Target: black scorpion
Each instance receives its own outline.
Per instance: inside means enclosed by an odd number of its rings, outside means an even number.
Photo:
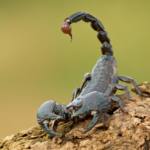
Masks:
[[[61,118],[56,118],[60,120],[54,121],[53,128],[54,132],[59,122],[60,121],[66,121],[70,120],[70,116],[72,113],[72,107],[74,107],[76,111],[72,116],[73,117],[84,115],[90,112],[93,117],[94,115],[93,120],[87,128],[81,133],[85,133],[93,128],[98,121],[102,114],[103,114],[103,121],[105,126],[106,124],[106,112],[110,107],[110,103],[111,101],[118,102],[120,106],[121,110],[125,112],[124,109],[122,101],[118,98],[114,96],[117,90],[121,90],[125,91],[127,98],[132,101],[135,101],[135,99],[132,99],[128,88],[126,85],[118,84],[119,80],[129,83],[132,83],[137,91],[139,95],[147,97],[148,95],[145,94],[141,92],[136,83],[133,79],[128,77],[124,76],[117,75],[116,62],[115,58],[113,56],[113,51],[112,46],[111,46],[109,37],[102,24],[100,21],[91,15],[87,13],[83,12],[79,12],[74,14],[68,18],[66,18],[61,28],[61,30],[65,33],[70,35],[72,40],[71,28],[70,24],[82,20],[86,22],[91,22],[91,26],[94,30],[98,32],[97,34],[98,40],[102,43],[101,47],[102,55],[98,61],[97,62],[92,71],[91,76],[89,73],[85,74],[83,82],[81,86],[81,88],[76,88],[73,93],[71,101],[72,102],[67,105],[69,106],[62,108],[66,111],[62,111],[60,108],[58,113],[57,111],[51,109],[50,111],[52,117],[52,112],[57,114],[61,116]],[[49,107],[45,105],[44,106],[45,102],[40,108],[38,112],[37,118],[40,118],[39,124],[41,125],[45,119],[42,118],[44,118],[43,114],[48,114],[49,113],[45,107]],[[45,130],[48,134],[50,134],[54,136],[58,134],[55,133],[51,134],[52,133]],[[53,118],[50,117],[45,120],[49,120]],[[65,117],[61,114],[64,114],[65,112]],[[44,129],[42,125],[41,127]],[[47,121],[46,124],[48,124]],[[49,109],[51,108],[50,106]],[[40,112],[42,111],[43,113]]]

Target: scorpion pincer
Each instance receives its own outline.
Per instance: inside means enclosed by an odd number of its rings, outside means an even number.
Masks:
[[[110,106],[111,101],[119,102],[120,107],[123,112],[125,112],[124,109],[124,107],[122,101],[117,97],[112,96],[106,97],[107,96],[103,93],[97,92],[98,91],[94,91],[90,93],[89,93],[84,96],[79,100],[75,100],[68,105],[67,108],[73,107],[78,108],[80,108],[71,116],[74,117],[81,116],[85,115],[89,113],[91,113],[92,116],[93,114],[93,119],[91,123],[90,121],[90,125],[81,133],[85,133],[90,130],[95,126],[102,114],[103,114],[103,122],[106,127],[110,127],[106,124],[106,113]]]
[[[57,104],[56,102],[52,101],[47,101],[41,105],[37,113],[37,120],[39,124],[44,131],[50,135],[55,136],[60,136],[60,134],[55,133],[55,130],[57,126],[60,121],[67,121],[70,117],[71,112],[67,111],[66,109],[66,105],[64,104]],[[52,132],[49,128],[49,124],[51,120],[55,120],[52,127],[53,131]]]
[[[81,20],[85,21],[86,22],[91,22],[91,26],[94,30],[98,32],[97,36],[99,41],[102,43],[101,49],[102,53],[102,55],[98,61],[97,62],[92,71],[91,76],[88,72],[84,77],[84,79],[81,88],[76,88],[72,96],[71,102],[72,103],[68,104],[67,109],[74,107],[76,111],[77,110],[72,116],[74,117],[82,115],[91,112],[92,115],[94,115],[93,120],[83,133],[85,133],[93,128],[98,121],[101,115],[104,113],[103,118],[105,126],[106,124],[106,111],[109,109],[111,100],[119,103],[121,110],[125,112],[124,109],[122,101],[118,98],[114,96],[112,96],[116,93],[117,89],[125,91],[128,100],[135,101],[135,99],[131,98],[129,90],[127,86],[118,83],[119,81],[120,80],[124,82],[131,83],[133,84],[139,95],[143,96],[148,97],[148,95],[141,92],[135,81],[132,78],[124,76],[117,75],[116,61],[114,57],[113,56],[113,51],[112,46],[111,46],[109,37],[102,24],[100,21],[91,15],[87,13],[83,12],[78,12],[67,18],[65,20],[61,27],[61,30],[66,34],[68,33],[72,37],[70,24],[77,22]]]

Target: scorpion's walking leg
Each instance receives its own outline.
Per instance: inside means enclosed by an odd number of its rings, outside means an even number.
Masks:
[[[118,84],[113,84],[113,86],[117,89],[125,91],[127,98],[132,101],[137,101],[135,99],[131,98],[129,89],[128,88],[126,85]]]
[[[110,126],[106,124],[106,112],[104,112],[103,115],[103,124],[108,128]]]
[[[128,113],[124,110],[124,106],[123,103],[120,98],[113,96],[109,96],[109,98],[111,101],[119,103],[119,105],[121,109],[124,113]]]
[[[136,83],[132,78],[124,76],[114,76],[112,82],[113,86],[117,89],[123,90],[126,91],[127,98],[130,100],[134,101],[135,100],[130,97],[130,93],[128,87],[126,85],[118,84],[118,82],[119,80],[127,83],[132,83],[137,91],[139,95],[143,96],[148,97],[148,95],[141,92],[139,88]]]
[[[93,119],[90,123],[90,125],[81,133],[85,133],[92,129],[97,123],[99,120],[99,119],[103,113],[103,111],[102,111],[98,113],[93,115]]]
[[[122,76],[118,76],[119,80],[120,80],[127,83],[132,83],[133,85],[137,91],[139,95],[143,96],[148,97],[148,95],[141,92],[138,86],[134,80],[135,79],[129,78],[131,77]]]
[[[81,87],[81,92],[82,90],[85,86],[87,82],[91,79],[91,77],[90,73],[86,73],[84,76],[84,77]]]
[[[76,98],[79,93],[80,95],[81,90],[78,86],[74,91],[72,95],[71,102]]]
[[[79,87],[75,89],[72,95],[71,102],[79,95],[77,94],[80,94],[82,90],[85,86],[87,82],[91,79],[90,73],[86,73],[84,76],[84,78],[80,89]]]

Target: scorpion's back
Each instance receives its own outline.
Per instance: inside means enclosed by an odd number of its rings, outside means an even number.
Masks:
[[[91,79],[83,89],[80,95],[82,95],[82,96],[86,94],[91,92],[96,91],[103,93],[104,93],[108,86],[111,81],[112,77],[117,74],[116,65],[116,61],[114,57],[110,55],[102,55],[102,56],[98,61],[94,67],[92,71],[91,78]]]

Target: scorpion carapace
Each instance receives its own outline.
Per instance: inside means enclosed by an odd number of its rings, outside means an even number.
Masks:
[[[102,24],[98,19],[87,13],[83,12],[78,12],[67,18],[66,18],[64,23],[60,29],[66,34],[68,34],[72,37],[70,24],[82,20],[86,22],[91,22],[91,27],[98,32],[97,36],[99,40],[102,44],[101,48],[102,52],[102,55],[94,67],[91,74],[90,73],[86,73],[83,80],[82,84],[80,89],[79,87],[75,89],[72,95],[71,101],[66,108],[66,104],[58,104],[53,101],[49,101],[44,103],[39,109],[37,114],[37,118],[38,122],[43,129],[49,134],[53,136],[59,136],[59,134],[55,133],[57,126],[60,121],[66,122],[70,120],[75,120],[76,116],[80,121],[80,118],[87,117],[90,115],[93,115],[93,119],[89,126],[81,133],[85,133],[92,129],[96,124],[103,113],[103,121],[104,125],[108,127],[106,123],[106,112],[110,107],[110,101],[118,102],[120,107],[123,112],[125,112],[124,107],[122,102],[119,98],[114,96],[117,89],[124,90],[128,99],[132,101],[136,101],[131,98],[129,90],[126,85],[118,84],[119,80],[129,83],[133,84],[139,95],[147,97],[148,95],[141,92],[135,81],[131,78],[124,76],[117,75],[116,61],[113,55],[113,50],[110,41],[109,37]],[[49,121],[55,119],[52,127],[53,131],[49,130]],[[74,108],[75,112],[73,115],[73,109]]]

